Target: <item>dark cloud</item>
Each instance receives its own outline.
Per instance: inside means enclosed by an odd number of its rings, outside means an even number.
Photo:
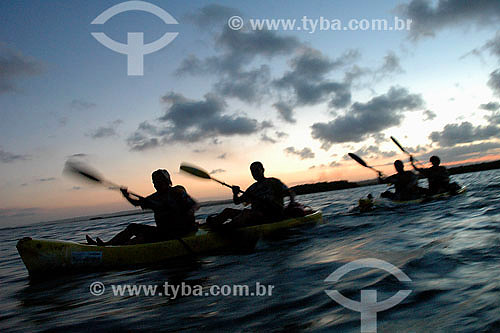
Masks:
[[[425,121],[429,121],[435,119],[437,115],[432,111],[430,110],[425,110],[423,113],[425,117],[424,120]]]
[[[144,150],[157,147],[164,144],[174,142],[198,142],[207,139],[215,140],[217,136],[251,135],[256,133],[265,128],[269,128],[273,125],[269,122],[261,122],[243,115],[231,115],[225,114],[226,104],[222,98],[213,94],[207,94],[203,100],[192,100],[185,98],[182,94],[170,93],[162,97],[162,101],[167,105],[165,113],[159,120],[165,126],[156,126],[146,122],[141,123],[136,131],[126,141],[132,150]]]
[[[242,16],[241,12],[237,9],[217,4],[210,4],[201,8],[195,12],[190,14],[186,15],[186,19],[192,22],[201,29],[211,29],[215,26],[226,24],[229,18],[235,15]]]
[[[500,128],[494,125],[480,126],[475,126],[468,122],[463,122],[460,124],[447,124],[441,132],[435,131],[429,135],[429,139],[433,142],[438,143],[442,147],[450,147],[458,144],[490,139],[497,137],[500,133]]]
[[[0,42],[0,94],[11,92],[17,90],[15,83],[19,78],[36,75],[42,72],[42,67],[40,63],[31,58],[25,56],[19,52],[8,48]]]
[[[260,102],[261,98],[269,93],[269,91],[267,87],[270,80],[270,68],[266,65],[259,66],[259,68],[247,71],[241,71],[236,75],[223,75],[220,79],[214,86],[216,92],[222,96],[235,98],[248,103]]]
[[[106,138],[109,137],[116,136],[118,135],[117,131],[117,127],[123,122],[120,120],[116,120],[106,126],[101,126],[86,135],[94,139]]]
[[[479,0],[475,1],[453,0],[441,0],[437,1],[423,0],[413,0],[406,4],[400,5],[398,9],[403,15],[412,20],[410,34],[412,38],[416,39],[427,36],[434,36],[436,32],[444,28],[451,27],[467,27],[467,24],[474,24],[478,27],[482,27],[488,25],[497,26],[500,15],[500,1],[496,0]]]
[[[482,104],[478,107],[480,108],[489,111],[496,111],[500,110],[500,103],[496,102],[488,102],[490,103]]]
[[[222,173],[226,172],[226,170],[222,169],[216,169],[212,170],[209,174],[213,174]]]
[[[490,77],[487,83],[488,85],[492,90],[494,94],[495,95],[499,97],[500,97],[500,68],[490,73]]]
[[[301,160],[314,158],[316,156],[315,155],[310,148],[306,147],[301,150],[297,150],[296,148],[292,147],[288,147],[284,149],[285,153],[293,155],[298,155]]]
[[[214,86],[214,91],[223,97],[236,98],[247,103],[259,103],[261,99],[269,94],[268,86],[270,78],[270,68],[266,65],[262,65],[256,68],[247,69],[257,57],[271,58],[282,55],[289,55],[302,45],[295,37],[280,36],[274,32],[265,30],[256,31],[232,30],[225,25],[221,32],[216,36],[215,45],[219,55],[206,58],[202,60],[193,55],[187,56],[176,71],[177,75],[214,75],[218,78]]]
[[[293,114],[293,110],[291,106],[284,102],[280,101],[272,105],[276,108],[281,119],[289,123],[296,123],[296,119],[294,119]]]
[[[353,61],[359,57],[359,52],[350,50],[346,52],[336,59],[332,60],[325,56],[318,50],[310,48],[305,48],[289,62],[292,70],[285,73],[281,78],[274,81],[274,84],[277,89],[284,90],[292,89],[295,100],[295,105],[314,105],[330,99],[329,105],[333,108],[341,108],[349,105],[351,100],[350,83],[346,82],[336,82],[325,79],[326,75],[333,70],[341,67]]]
[[[96,107],[96,104],[91,102],[86,101],[81,99],[75,99],[71,101],[70,106],[73,109],[79,111],[83,111],[91,109]]]
[[[16,161],[27,160],[29,159],[29,155],[25,155],[10,153],[12,152],[4,151],[1,147],[0,150],[0,162],[3,163],[11,163]]]
[[[370,134],[374,134],[394,126],[399,125],[404,117],[404,112],[421,109],[424,105],[422,97],[418,94],[410,94],[408,90],[404,88],[391,87],[387,93],[382,95],[377,96],[365,103],[355,102],[345,114],[337,117],[333,120],[327,123],[316,123],[312,125],[312,137],[322,142],[322,149],[329,149],[331,145],[335,143],[354,142],[360,142],[366,139]]]

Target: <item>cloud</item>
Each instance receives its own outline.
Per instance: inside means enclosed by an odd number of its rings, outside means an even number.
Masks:
[[[332,161],[329,165],[329,167],[333,168],[334,167],[341,167],[342,165],[342,164],[336,161]]]
[[[291,71],[286,72],[281,78],[274,81],[274,86],[280,90],[292,90],[294,99],[294,106],[309,105],[314,105],[330,99],[329,105],[333,108],[341,108],[349,105],[351,100],[350,83],[346,82],[336,82],[325,79],[326,74],[351,62],[359,57],[359,53],[353,50],[349,50],[336,59],[332,60],[325,56],[318,50],[310,48],[303,48],[298,55],[293,58],[290,62]]]
[[[291,123],[296,123],[296,119],[294,119],[293,114],[293,110],[291,106],[284,102],[280,101],[272,105],[278,112],[280,118],[286,122]]]
[[[278,138],[283,138],[288,137],[288,134],[284,132],[278,131],[275,132],[275,133]]]
[[[433,142],[438,143],[442,147],[449,147],[458,144],[490,139],[497,137],[500,133],[500,128],[494,125],[480,126],[475,126],[468,122],[463,122],[460,124],[447,124],[442,131],[434,131],[429,135],[429,139]]]
[[[328,150],[333,143],[356,142],[360,142],[366,139],[370,134],[374,134],[394,126],[399,125],[404,117],[404,112],[421,109],[425,104],[422,98],[419,94],[411,94],[406,88],[401,88],[391,87],[387,93],[375,97],[365,103],[355,102],[345,114],[337,117],[333,120],[327,123],[316,123],[312,125],[312,137],[322,142],[322,148]]]
[[[226,170],[220,169],[216,169],[212,170],[209,174],[213,174],[222,173],[226,172]]]
[[[50,177],[46,178],[42,178],[35,180],[38,182],[51,182],[56,180],[56,178],[54,177]]]
[[[404,72],[400,64],[400,60],[399,59],[394,52],[390,51],[385,57],[384,55],[384,61],[382,65],[378,71],[376,71],[380,74],[396,73],[400,73]]]
[[[212,29],[213,25],[226,24],[229,18],[235,15],[241,16],[242,15],[240,11],[234,8],[224,6],[217,4],[210,4],[201,8],[195,12],[186,15],[186,19],[192,22],[201,29]]]
[[[488,85],[492,90],[494,94],[495,95],[499,97],[500,97],[500,68],[490,73],[490,78],[487,83]]]
[[[0,217],[4,218],[6,217],[10,218],[21,217],[32,216],[37,214],[40,210],[40,208],[34,207],[30,208],[8,208],[0,209]]]
[[[293,155],[297,155],[302,160],[307,159],[311,159],[315,157],[315,155],[310,148],[307,147],[302,149],[303,150],[298,150],[293,147],[288,147],[284,149],[284,151],[285,153]]]
[[[118,135],[117,131],[117,127],[124,122],[118,119],[105,126],[101,126],[87,134],[85,134],[93,139],[97,139],[110,137]]]
[[[393,157],[394,156],[398,154],[394,151],[382,151],[376,146],[371,145],[369,146],[364,146],[354,152],[355,155],[372,159],[385,158]],[[347,161],[351,160],[350,156],[346,154],[347,155],[344,155],[343,159]]]
[[[421,0],[413,0],[408,3],[398,6],[398,11],[408,18],[412,20],[410,34],[413,39],[429,36],[435,36],[436,32],[447,27],[466,27],[471,24],[481,27],[488,25],[497,27],[500,16],[500,2],[496,0],[479,0],[475,1],[453,0],[441,0],[437,1]]]
[[[272,144],[277,143],[277,140],[274,139],[268,136],[268,135],[264,133],[262,134],[261,135],[261,141],[265,142],[272,143]]]
[[[0,149],[0,162],[3,163],[11,163],[16,161],[27,160],[29,159],[29,155],[26,155],[16,154],[6,151],[1,148]]]
[[[270,80],[270,68],[266,65],[259,66],[259,68],[247,71],[241,71],[234,75],[229,75],[221,76],[218,82],[214,86],[216,92],[222,96],[227,97],[232,97],[248,103],[260,102],[261,98],[269,93],[267,86]]]
[[[424,120],[425,121],[429,121],[435,119],[437,115],[432,111],[430,110],[425,110],[423,113],[425,117]]]
[[[25,56],[21,53],[15,50],[7,48],[4,44],[0,43],[0,94],[16,91],[17,89],[15,83],[21,77],[33,76],[42,73],[42,65],[34,59]]]
[[[190,100],[180,94],[172,93],[168,93],[161,98],[166,107],[164,115],[159,118],[159,122],[167,125],[156,126],[146,122],[141,123],[138,128],[127,140],[129,147],[133,150],[144,150],[154,148],[168,143],[181,142],[189,143],[202,141],[206,139],[210,139],[215,140],[217,136],[249,135],[254,134],[265,128],[272,126],[271,122],[260,122],[255,119],[242,115],[233,114],[229,115],[225,113],[227,105],[223,99],[216,95],[212,94],[206,94],[203,100]]]
[[[83,158],[88,157],[88,154],[82,153],[77,153],[75,154],[69,155],[68,158]]]
[[[191,75],[195,76],[206,75],[214,75],[218,78],[213,87],[214,92],[218,93],[221,97],[235,98],[247,103],[259,103],[261,99],[269,94],[268,86],[270,78],[270,68],[266,65],[248,69],[251,63],[259,57],[270,59],[277,56],[290,54],[302,45],[295,37],[281,36],[274,32],[266,30],[247,31],[243,30],[234,31],[225,26],[215,39],[215,47],[219,54],[202,60],[192,54],[184,59],[176,71],[176,75]]]
[[[224,153],[218,156],[217,155],[217,159],[226,159],[227,157],[227,153]]]
[[[485,142],[483,143],[465,145],[450,147],[444,147],[435,149],[426,153],[428,156],[434,155],[439,156],[442,162],[447,162],[458,161],[471,158],[478,157],[485,154],[486,152],[500,149],[500,143],[496,142]]]
[[[500,110],[500,103],[496,102],[487,102],[489,103],[479,105],[479,108],[489,111],[496,111]]]
[[[81,99],[75,99],[70,102],[70,108],[71,108],[78,111],[83,111],[91,109],[96,107],[96,104],[91,102],[85,101]]]

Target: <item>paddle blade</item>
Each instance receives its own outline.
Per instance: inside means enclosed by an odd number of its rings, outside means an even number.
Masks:
[[[365,167],[369,167],[368,166],[365,161],[358,156],[352,153],[348,153],[349,156],[361,165]]]
[[[180,170],[190,174],[197,177],[207,179],[212,179],[208,173],[202,169],[199,168],[192,165],[186,164],[187,163],[182,163],[180,167]]]
[[[393,136],[390,136],[391,140],[399,147],[402,152],[407,153],[407,152],[400,144]]]
[[[95,171],[81,162],[67,161],[64,169],[64,173],[81,178],[91,182],[98,183],[103,183],[102,177]]]

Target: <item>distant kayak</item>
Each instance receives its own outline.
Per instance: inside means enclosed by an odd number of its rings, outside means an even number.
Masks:
[[[453,193],[447,192],[436,194],[431,196],[427,196],[411,200],[402,201],[392,200],[385,198],[380,197],[368,199],[369,198],[363,198],[359,200],[357,208],[362,212],[373,210],[374,208],[383,207],[388,208],[395,207],[403,205],[420,204],[436,200],[443,199],[463,194],[467,192],[467,187],[463,185],[460,189]]]
[[[162,242],[144,244],[117,246],[97,246],[65,241],[32,239],[28,237],[19,240],[16,247],[31,277],[50,274],[56,271],[60,273],[107,269],[159,263],[174,258],[196,254],[204,254],[223,249],[253,248],[260,237],[272,234],[277,231],[307,224],[322,222],[322,213],[318,211],[302,217],[292,218],[277,222],[247,227],[225,232],[214,232],[200,229],[196,234],[179,239],[175,239]]]

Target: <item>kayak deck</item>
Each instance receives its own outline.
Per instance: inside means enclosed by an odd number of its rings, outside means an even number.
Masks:
[[[208,253],[213,251],[246,247],[253,248],[260,237],[271,234],[280,230],[311,223],[317,223],[322,221],[322,213],[318,211],[303,217],[293,218],[273,223],[259,225],[242,228],[226,232],[208,232],[202,229],[194,235],[185,237],[181,240],[175,239],[162,242],[119,246],[99,246],[82,244],[74,242],[53,240],[39,240],[28,238],[21,239],[16,246],[30,276],[49,274],[55,270],[60,271],[74,271],[103,269],[159,263],[167,260],[188,255]]]

